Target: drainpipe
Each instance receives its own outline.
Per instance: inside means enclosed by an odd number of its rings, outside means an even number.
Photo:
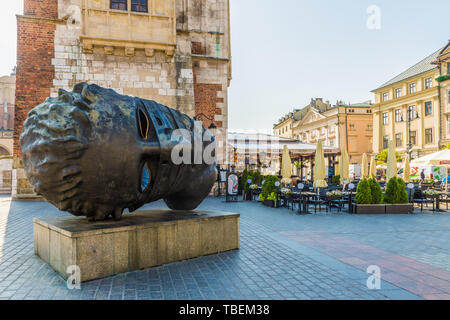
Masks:
[[[344,106],[345,109],[345,113],[346,117],[345,115],[346,123],[345,121],[346,129],[346,145],[347,151],[349,150],[348,139],[348,119],[347,110],[347,106]],[[350,156],[349,154],[349,158],[351,158]]]

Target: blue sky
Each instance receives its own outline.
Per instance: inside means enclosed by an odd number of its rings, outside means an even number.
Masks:
[[[233,78],[229,92],[229,127],[236,129],[271,129],[274,122],[291,109],[306,106],[312,97],[321,97],[334,103],[338,99],[348,102],[360,102],[374,98],[370,91],[443,46],[450,38],[450,26],[449,22],[450,2],[443,0],[397,0],[393,1],[339,0],[316,1],[296,0],[231,0],[232,49],[233,59]],[[2,1],[0,15],[0,26],[4,33],[0,39],[0,75],[8,74],[15,64],[16,50],[16,33],[15,14],[22,14],[23,0]],[[369,16],[366,11],[370,5],[377,5],[381,11],[381,28],[377,30],[368,30],[366,23]]]
[[[231,0],[232,53],[233,57],[233,78],[229,92],[229,128],[269,129],[282,116],[294,108],[306,106],[312,97],[321,97],[334,103],[339,99],[348,102],[360,102],[374,98],[370,91],[422,59],[446,44],[450,37],[450,2],[434,0],[425,1],[397,0],[386,1],[342,0],[338,1],[270,0]],[[369,16],[366,11],[370,5],[378,5],[381,11],[381,29],[369,30],[366,23]]]

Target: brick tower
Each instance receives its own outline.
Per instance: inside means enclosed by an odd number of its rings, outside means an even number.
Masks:
[[[75,83],[84,81],[113,89],[120,93],[154,100],[198,118],[208,128],[213,121],[217,128],[227,129],[227,92],[231,77],[231,61],[229,15],[229,0],[40,0],[24,0],[24,14],[17,16],[18,43],[17,48],[16,106],[14,135],[13,198],[33,197],[34,193],[24,173],[19,142],[22,125],[29,111],[50,96],[56,96],[59,88],[70,90]]]

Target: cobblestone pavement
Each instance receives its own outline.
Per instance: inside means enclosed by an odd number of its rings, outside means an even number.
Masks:
[[[450,299],[450,214],[425,212],[412,215],[375,215],[359,216],[334,212],[330,214],[298,215],[286,209],[272,209],[255,202],[226,203],[220,198],[207,198],[200,209],[236,212],[241,214],[241,249],[234,251],[106,278],[82,284],[80,290],[69,290],[64,280],[47,265],[34,255],[32,218],[63,214],[46,202],[30,202],[12,201],[4,195],[0,200],[0,299],[215,299]],[[366,283],[369,276],[365,271],[370,264],[381,267],[381,290],[368,290]],[[163,202],[146,205],[146,209],[166,207]]]

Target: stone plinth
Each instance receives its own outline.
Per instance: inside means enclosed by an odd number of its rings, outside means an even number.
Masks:
[[[70,265],[80,267],[82,282],[118,274],[217,253],[233,250],[239,248],[239,214],[209,211],[181,212],[165,210],[149,210],[124,215],[121,221],[88,222],[85,218],[69,216],[34,218],[34,231],[35,253],[66,279],[68,278],[67,269]]]

